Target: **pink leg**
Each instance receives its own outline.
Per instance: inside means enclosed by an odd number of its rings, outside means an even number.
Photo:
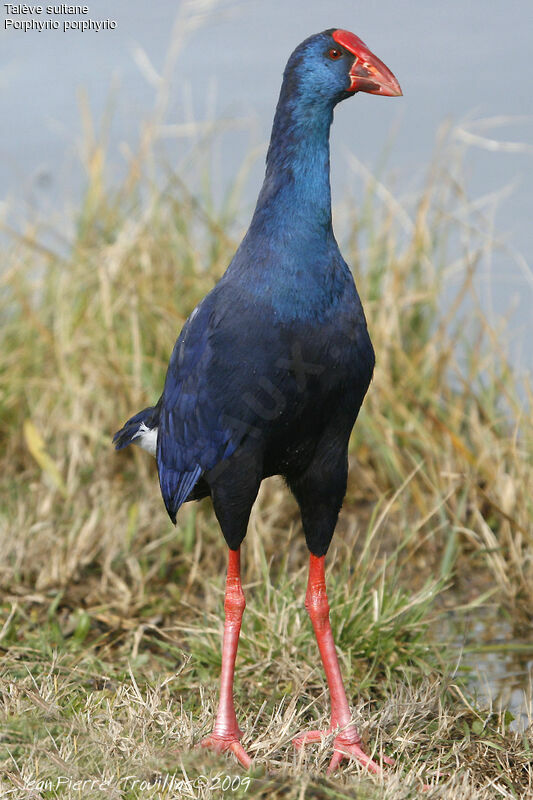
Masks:
[[[243,613],[245,606],[245,601],[240,578],[240,549],[229,551],[224,607],[225,611],[225,621],[223,641],[219,705],[213,732],[201,742],[202,746],[221,752],[230,749],[244,767],[249,768],[252,762],[240,743],[241,732],[238,726],[234,707],[233,692],[234,669]]]
[[[342,679],[329,619],[329,607],[326,589],[324,566],[325,556],[319,557],[310,554],[309,575],[305,604],[313,625],[329,688],[331,701],[331,720],[329,730],[325,731],[315,730],[300,734],[292,741],[296,747],[301,747],[307,743],[320,741],[324,736],[341,728],[334,740],[334,752],[326,773],[331,774],[338,766],[345,755],[357,759],[372,772],[380,773],[382,768],[363,751],[360,737],[355,726],[351,721],[350,711]],[[392,759],[384,758],[387,763],[392,763]]]

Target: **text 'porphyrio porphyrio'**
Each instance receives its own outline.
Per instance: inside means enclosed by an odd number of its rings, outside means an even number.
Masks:
[[[240,548],[262,478],[282,474],[298,502],[310,558],[306,605],[314,628],[331,695],[330,731],[310,731],[293,740],[298,747],[337,730],[329,772],[336,768],[344,756],[354,757],[376,773],[381,768],[364,753],[357,730],[352,722],[331,631],[323,565],[346,490],[348,439],[373,374],[374,354],[361,304],[351,273],[340,252],[332,230],[329,166],[329,133],[335,105],[359,91],[388,96],[402,94],[394,75],[354,34],[342,29],[331,29],[306,39],[291,55],[285,71],[266,161],[266,174],[250,227],[222,279],[192,312],[176,342],[169,364],[163,393],[156,406],[134,415],[114,437],[117,450],[135,442],[156,456],[162,497],[173,523],[182,503],[209,495],[229,549],[219,707],[213,732],[202,744],[217,750],[231,749],[245,768],[252,762],[241,744],[233,700],[234,667],[245,601],[240,580]]]

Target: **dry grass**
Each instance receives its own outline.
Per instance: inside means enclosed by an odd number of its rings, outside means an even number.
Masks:
[[[192,783],[202,774],[244,776],[232,761],[190,749],[210,727],[216,700],[225,550],[208,502],[182,510],[176,531],[164,514],[152,461],[138,450],[115,455],[109,437],[129,414],[158,397],[171,347],[187,314],[224,271],[235,245],[225,213],[190,195],[178,175],[168,175],[168,189],[160,191],[146,177],[146,140],[122,186],[112,193],[104,188],[105,154],[97,141],[87,148],[88,189],[72,242],[60,254],[48,232],[30,225],[8,239],[0,282],[0,444],[1,654],[1,788],[7,797],[102,797],[103,790],[74,781],[102,779],[107,797],[218,796],[223,790],[183,784],[181,794],[119,781],[128,774],[145,781],[167,773]],[[290,738],[313,719],[324,723],[327,699],[311,630],[303,610],[306,554],[294,503],[276,480],[267,482],[256,505],[244,549],[245,589],[248,601],[238,662],[237,699],[246,745],[257,761],[249,783],[226,796],[406,798],[420,796],[423,781],[431,785],[425,797],[479,800],[532,796],[531,733],[509,732],[509,717],[480,710],[452,676],[457,656],[431,639],[434,621],[446,609],[496,600],[520,627],[533,615],[533,448],[528,387],[519,387],[506,358],[502,335],[489,327],[476,304],[475,269],[481,250],[474,231],[479,222],[464,213],[465,200],[445,158],[438,158],[415,205],[405,210],[375,178],[368,181],[366,198],[352,213],[345,254],[354,267],[378,357],[376,376],[353,437],[350,487],[329,563],[333,619],[355,716],[371,748],[394,755],[398,763],[383,780],[372,779],[352,763],[330,780],[319,776],[328,758],[327,743],[297,756]],[[60,775],[71,781],[58,787],[35,783]],[[463,276],[452,291],[448,274]],[[460,237],[460,249],[447,245]]]
[[[104,797],[219,796],[218,792],[198,786],[204,775],[213,787],[216,777],[230,775],[241,788],[224,796],[349,797],[357,790],[357,797],[404,798],[420,796],[424,780],[429,787],[426,797],[453,798],[527,797],[533,786],[529,744],[525,736],[507,733],[503,720],[452,707],[440,682],[422,681],[416,689],[409,686],[398,687],[377,709],[362,703],[354,705],[354,716],[378,757],[381,750],[394,751],[400,765],[381,779],[370,778],[355,764],[347,764],[333,780],[321,778],[329,759],[328,742],[297,755],[289,741],[308,719],[308,707],[326,701],[305,677],[297,687],[304,703],[282,698],[258,705],[256,684],[244,677],[239,694],[238,710],[250,714],[250,724],[243,741],[256,759],[248,788],[243,771],[231,761],[194,749],[201,735],[209,731],[216,699],[215,688],[200,688],[190,659],[183,659],[179,670],[161,675],[157,680],[139,685],[132,672],[102,679],[100,671],[83,660],[70,664],[68,659],[54,658],[47,664],[32,662],[32,672],[4,687],[12,722],[5,732],[12,755],[1,785],[8,796],[24,797],[23,787],[56,787],[61,776],[59,796],[102,797],[102,790],[94,788],[102,781],[107,787]],[[189,792],[158,794],[159,785],[174,776],[174,782],[190,780]],[[201,697],[192,719],[184,698],[192,691]],[[29,718],[34,736],[29,738],[22,721]],[[73,787],[82,780],[87,782],[80,796]],[[14,656],[10,668],[15,675],[21,669]],[[327,724],[326,715],[317,711],[318,723]],[[33,795],[55,798],[54,790]]]

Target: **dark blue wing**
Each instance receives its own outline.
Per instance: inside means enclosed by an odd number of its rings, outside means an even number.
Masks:
[[[226,420],[225,412],[230,403],[231,376],[220,362],[221,348],[215,345],[217,330],[224,315],[224,307],[215,299],[216,290],[203,300],[187,321],[173,350],[161,399],[156,456],[161,490],[168,513],[174,522],[178,509],[190,494],[201,475],[234,452],[242,437]],[[231,359],[229,351],[226,356]]]

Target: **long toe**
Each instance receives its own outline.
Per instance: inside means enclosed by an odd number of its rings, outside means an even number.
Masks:
[[[333,746],[333,755],[327,769],[327,774],[330,775],[338,768],[344,758],[355,759],[370,771],[375,774],[381,774],[383,770],[380,765],[364,752],[360,742],[352,741],[356,737],[352,735],[348,741],[341,733],[334,739]],[[312,743],[320,742],[325,737],[331,735],[331,730],[311,730],[300,733],[292,739],[294,745],[298,750],[306,745]],[[384,755],[382,758],[383,762],[389,765],[394,765],[394,760]]]
[[[344,758],[351,758],[356,760],[360,763],[367,769],[374,774],[382,774],[383,771],[381,766],[369,756],[367,755],[359,744],[351,743],[346,743],[337,737],[334,742],[334,753],[327,770],[328,775],[332,774],[338,767]],[[392,759],[388,759],[388,757],[384,757],[385,763],[393,763]]]
[[[236,757],[243,767],[247,770],[251,767],[252,763],[252,758],[248,755],[239,741],[235,741],[231,743],[231,744],[229,749],[233,752]]]
[[[220,753],[230,750],[236,757],[241,764],[245,769],[249,769],[252,764],[252,760],[243,747],[237,738],[224,737],[212,734],[201,741],[200,746],[214,751]]]
[[[330,732],[326,730],[312,730],[299,733],[292,741],[293,745],[298,749],[300,749],[306,745],[312,743],[320,742],[325,736],[329,735]]]

